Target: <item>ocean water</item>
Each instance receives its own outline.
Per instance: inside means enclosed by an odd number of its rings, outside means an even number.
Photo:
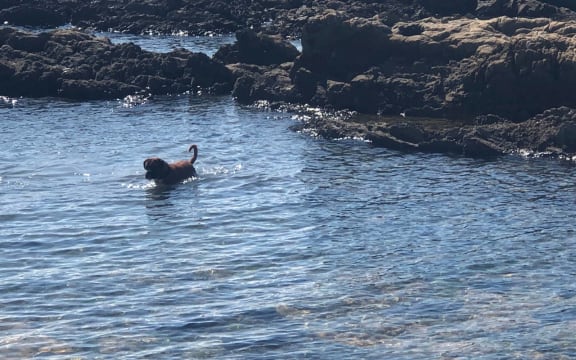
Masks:
[[[504,359],[576,358],[576,223],[576,167],[566,162],[510,156],[486,160],[431,154],[395,152],[353,140],[327,141],[290,130],[296,121],[290,114],[237,105],[230,97],[185,95],[111,101],[72,102],[55,99],[1,99],[0,109],[0,359],[304,359]],[[144,179],[143,160],[152,155],[172,161],[190,157],[186,150],[192,142],[199,145],[198,178],[164,189]],[[144,42],[153,50],[169,49],[180,38],[150,37]]]

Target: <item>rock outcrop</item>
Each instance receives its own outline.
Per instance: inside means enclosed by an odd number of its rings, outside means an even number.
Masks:
[[[294,61],[296,57],[300,54],[297,48],[279,36],[272,36],[263,34],[259,34],[252,30],[245,29],[236,32],[236,43],[222,46],[214,55],[213,58],[226,64],[239,63],[245,63],[263,66],[276,65]]]
[[[148,29],[146,24],[155,24],[154,31],[165,32],[184,18],[198,26],[201,18],[189,18],[188,7],[218,10],[225,17],[238,17],[246,28],[252,20],[263,26],[255,17],[265,14],[275,20],[266,27],[283,33],[302,23],[302,53],[282,38],[245,29],[237,31],[237,43],[223,47],[212,57],[179,49],[166,54],[148,52],[133,44],[113,45],[109,40],[72,30],[30,33],[7,27],[0,28],[0,96],[56,96],[77,99],[97,99],[118,98],[137,93],[164,94],[201,90],[219,94],[231,93],[242,104],[263,100],[275,103],[308,104],[353,115],[342,117],[311,117],[303,125],[326,137],[362,137],[376,145],[406,150],[461,153],[471,156],[497,155],[520,150],[573,157],[576,151],[576,20],[572,20],[576,5],[564,0],[537,1],[465,0],[457,2],[416,0],[409,5],[399,0],[385,2],[302,1],[292,0],[278,2],[274,8],[255,10],[262,2],[207,3],[202,1],[194,4],[173,0],[116,3],[100,0],[84,3],[74,10],[61,8],[75,2],[30,2],[26,5],[10,0],[5,0],[0,15],[19,19],[26,7],[35,7],[30,16],[37,25],[52,26],[63,19],[73,19],[91,26],[97,21],[96,7],[106,4],[116,17],[105,18],[109,27],[128,26],[127,19],[135,16],[131,32]],[[422,17],[432,15],[474,14],[480,17]],[[239,23],[223,23],[213,29],[235,28]],[[207,21],[221,21],[204,13]],[[167,21],[155,23],[159,17]],[[198,28],[211,28],[205,24]]]
[[[297,102],[303,101],[300,95],[290,77],[289,71],[293,62],[300,53],[295,46],[279,37],[262,34],[258,34],[251,30],[243,30],[236,33],[237,40],[234,44],[221,47],[214,55],[214,59],[226,64],[236,79],[232,94],[240,103],[250,103],[260,100]]]
[[[350,1],[342,0],[289,0],[261,1],[235,0],[231,1],[213,0],[129,0],[125,1],[105,0],[30,0],[26,1],[0,0],[0,23],[7,22],[12,25],[53,27],[69,24],[78,27],[106,31],[116,31],[140,34],[163,34],[182,33],[192,35],[204,35],[208,33],[229,33],[248,28],[278,34],[300,36],[303,25],[311,18],[330,9],[346,14],[347,18],[377,16],[386,24],[391,26],[399,21],[413,21],[428,17],[458,16],[469,15],[473,17],[486,18],[505,15],[511,17],[552,17],[556,19],[575,17],[576,5],[572,0],[423,0]]]
[[[411,118],[368,116],[354,113],[322,114],[318,117],[317,112],[307,112],[298,130],[331,139],[352,138],[369,140],[374,146],[384,147],[397,150],[457,154],[474,157],[487,157],[518,153],[530,156],[543,156],[562,157],[576,161],[576,108],[560,107],[547,110],[524,122],[516,123],[496,119],[494,123],[480,124],[466,124],[444,119]],[[478,122],[489,119],[491,115],[477,118]]]
[[[390,28],[376,17],[347,19],[335,11],[315,18],[304,27],[301,53],[295,60],[268,66],[241,63],[228,65],[237,78],[233,93],[241,103],[259,100],[307,104],[324,108],[352,110],[352,114],[379,114],[368,122],[364,116],[328,117],[314,117],[304,125],[317,133],[330,138],[358,137],[370,140],[374,145],[407,150],[460,153],[470,156],[488,156],[508,153],[524,149],[536,153],[546,153],[571,157],[574,153],[576,84],[576,21],[559,22],[543,18],[532,19],[500,17],[486,20],[476,19],[430,18],[412,22],[399,22]]]
[[[293,63],[282,65],[288,71],[294,90],[286,101],[300,101],[319,106],[329,106],[339,109],[345,108],[364,113],[395,115],[402,113],[414,116],[442,117],[469,120],[483,114],[495,114],[516,122],[525,120],[550,108],[576,105],[576,21],[558,22],[543,18],[534,19],[501,17],[487,20],[469,19],[443,19],[429,18],[410,23],[400,22],[391,27],[384,24],[377,18],[361,18],[347,19],[334,11],[312,19],[304,28],[302,42],[302,53]],[[269,89],[267,99],[282,99],[281,94],[274,94],[274,89]],[[265,81],[253,81],[259,86]]]
[[[104,99],[119,98],[136,93],[165,94],[173,94],[202,89],[214,93],[229,93],[232,87],[232,74],[224,65],[211,59],[203,53],[195,53],[182,49],[165,54],[148,52],[131,43],[113,45],[108,39],[100,38],[79,31],[67,30],[58,30],[42,33],[29,33],[6,27],[0,29],[0,94],[7,96],[43,97],[47,96],[60,97],[83,100],[88,99]]]

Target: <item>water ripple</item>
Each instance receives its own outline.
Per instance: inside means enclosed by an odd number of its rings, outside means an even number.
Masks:
[[[573,284],[575,227],[572,223],[576,190],[573,166],[555,161],[509,157],[489,161],[425,154],[403,154],[348,140],[328,142],[290,131],[290,116],[239,106],[226,97],[184,97],[150,98],[135,107],[123,107],[115,102],[68,103],[51,100],[19,100],[16,107],[0,107],[5,122],[0,153],[0,268],[3,274],[0,322],[0,353],[6,358],[298,358],[524,358],[571,357],[576,351],[572,343],[576,288]],[[188,157],[187,145],[199,143],[198,178],[172,187],[159,187],[143,178],[142,159],[155,155],[171,161]]]

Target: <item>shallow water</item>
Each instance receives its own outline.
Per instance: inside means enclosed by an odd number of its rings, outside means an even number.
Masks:
[[[0,194],[0,354],[3,359],[42,358],[127,358],[134,359],[231,358],[383,358],[406,359],[455,358],[493,359],[510,358],[573,358],[576,354],[575,224],[576,167],[559,161],[508,157],[487,161],[439,155],[399,153],[352,141],[326,141],[288,130],[295,123],[289,114],[238,106],[230,97],[173,96],[119,101],[69,102],[52,99],[1,101]],[[144,179],[143,159],[155,155],[170,160],[188,158],[188,144],[197,142],[200,152],[196,167],[200,177],[170,188],[159,188]]]

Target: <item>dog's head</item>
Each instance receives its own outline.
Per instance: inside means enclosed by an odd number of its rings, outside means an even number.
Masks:
[[[163,160],[159,158],[149,158],[144,161],[143,166],[146,171],[145,178],[150,180],[154,179],[155,180],[161,180],[167,177],[170,173],[171,169],[168,163]]]

